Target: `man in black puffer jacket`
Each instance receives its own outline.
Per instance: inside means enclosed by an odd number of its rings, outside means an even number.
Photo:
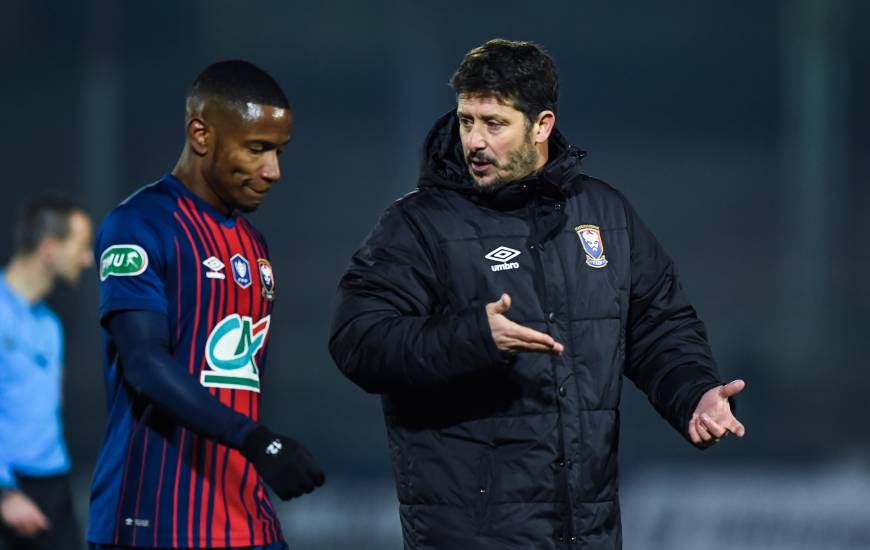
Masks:
[[[742,380],[722,385],[708,345],[705,330],[681,288],[673,263],[618,190],[580,172],[581,154],[554,128],[558,89],[556,69],[550,57],[536,44],[494,40],[468,52],[451,82],[458,96],[458,108],[439,119],[426,140],[419,189],[390,206],[356,254],[340,283],[330,342],[331,354],[344,374],[368,392],[382,394],[406,550],[438,550],[594,548],[621,548],[617,471],[620,394],[623,374],[644,391],[660,414],[697,447],[708,447],[730,432],[742,437],[745,430],[732,413],[728,399],[745,387]]]

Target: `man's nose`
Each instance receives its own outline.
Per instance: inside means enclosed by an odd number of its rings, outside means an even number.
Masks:
[[[487,144],[483,132],[479,129],[479,125],[475,124],[470,130],[467,136],[467,146],[470,151],[478,151],[486,148]]]
[[[272,183],[280,179],[280,169],[277,151],[270,151],[265,156],[265,161],[260,174],[263,179]]]

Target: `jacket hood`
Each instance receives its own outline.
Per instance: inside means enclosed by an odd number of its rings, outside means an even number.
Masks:
[[[431,187],[445,187],[467,195],[496,195],[513,194],[522,185],[507,184],[493,193],[482,193],[475,186],[464,159],[458,129],[458,122],[454,109],[439,117],[430,131],[424,143],[421,160],[421,170],[418,186],[422,188]],[[554,129],[549,139],[549,160],[542,170],[518,181],[532,184],[525,187],[534,187],[537,182],[546,182],[561,190],[581,173],[581,159],[585,156],[585,152],[571,145],[558,129]]]

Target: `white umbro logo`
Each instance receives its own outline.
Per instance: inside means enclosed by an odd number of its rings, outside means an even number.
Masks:
[[[518,262],[511,262],[509,261],[521,254],[520,251],[504,246],[500,246],[484,256],[486,259],[497,262],[502,262],[499,264],[491,265],[491,270],[495,272],[500,271],[515,269],[520,267]]]
[[[225,274],[220,271],[224,269],[225,265],[224,263],[214,256],[212,256],[202,262],[210,271],[206,272],[206,277],[214,279],[225,279]]]
[[[279,439],[275,439],[269,444],[265,450],[266,454],[272,455],[276,455],[280,452],[282,448],[282,444]]]

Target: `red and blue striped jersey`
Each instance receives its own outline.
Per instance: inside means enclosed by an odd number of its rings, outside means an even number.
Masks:
[[[104,321],[111,312],[126,310],[152,310],[165,314],[170,324],[171,349],[177,368],[207,388],[215,399],[259,422],[261,385],[265,368],[272,307],[276,286],[265,240],[242,215],[225,216],[193,194],[175,177],[168,175],[129,197],[111,212],[100,227],[95,249],[100,271],[100,316]],[[108,421],[92,484],[87,540],[96,543],[143,547],[191,547],[214,548],[264,545],[283,539],[280,525],[260,476],[239,452],[180,426],[151,406],[124,383],[119,371],[118,355],[108,332],[104,329],[104,374],[107,391]]]

